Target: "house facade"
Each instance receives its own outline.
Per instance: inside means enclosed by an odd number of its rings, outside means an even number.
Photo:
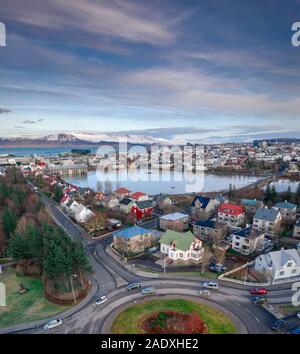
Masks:
[[[184,233],[180,233],[176,231],[172,230],[167,230],[163,235],[160,241],[160,247],[161,253],[165,254],[168,258],[174,262],[192,262],[196,263],[200,263],[203,256],[204,251],[201,240],[197,239],[191,232]]]
[[[216,210],[220,203],[215,199],[209,198],[199,195],[194,198],[194,199],[191,204],[191,215],[194,220],[205,220],[213,217],[216,211]]]
[[[273,208],[281,213],[282,219],[285,222],[290,223],[294,223],[296,220],[297,205],[286,201],[281,203],[276,204]]]
[[[232,249],[244,255],[249,255],[255,252],[261,252],[263,248],[264,238],[264,233],[259,232],[252,229],[252,227],[247,227],[240,230],[236,231],[231,235],[232,237]]]
[[[218,211],[218,222],[225,224],[231,227],[237,227],[242,225],[244,221],[245,216],[244,209],[242,206],[234,204],[228,203],[222,203],[219,208]]]
[[[253,222],[253,229],[263,233],[267,233],[273,235],[282,222],[282,218],[281,214],[279,210],[264,208],[260,208],[256,211]]]
[[[135,215],[136,219],[140,219],[148,217],[151,217],[153,213],[153,205],[152,201],[148,200],[143,200],[145,201],[133,201],[133,203],[131,205],[131,213]]]
[[[273,281],[292,278],[300,276],[300,260],[299,253],[294,249],[289,249],[287,250],[283,250],[272,252],[258,256],[255,260],[255,264],[254,268],[258,271],[263,273],[273,280]]]
[[[183,231],[189,228],[189,221],[190,219],[189,215],[177,212],[161,216],[159,221],[160,227],[163,230],[169,229],[177,231]]]
[[[118,188],[118,189],[114,191],[114,195],[120,200],[124,199],[126,197],[131,196],[129,195],[133,192],[128,189],[123,187],[122,187]]]
[[[135,192],[130,195],[130,198],[135,201],[145,201],[149,199],[149,196],[146,194],[142,192]]]
[[[293,232],[293,237],[298,238],[300,238],[300,217],[294,225]]]
[[[119,252],[126,256],[143,254],[147,249],[153,247],[157,242],[157,235],[150,230],[135,226],[129,228],[122,230],[113,233],[113,247]]]
[[[193,224],[193,234],[198,238],[203,241],[213,241],[220,240],[225,237],[226,233],[226,228],[218,223],[217,223],[215,219],[210,219],[202,221],[198,221]]]

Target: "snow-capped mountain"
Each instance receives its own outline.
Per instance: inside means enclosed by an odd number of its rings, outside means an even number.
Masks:
[[[59,147],[66,146],[70,147],[83,146],[81,147],[95,146],[101,143],[112,143],[116,144],[120,142],[126,142],[131,145],[134,144],[148,145],[171,144],[166,140],[144,135],[116,134],[112,133],[105,134],[83,133],[73,133],[69,134],[65,133],[55,134],[39,137],[28,137],[6,138],[0,138],[0,147],[45,147],[43,146],[52,147]]]

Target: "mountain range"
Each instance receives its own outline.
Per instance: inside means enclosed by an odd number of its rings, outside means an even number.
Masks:
[[[126,142],[130,145],[162,145],[170,144],[170,142],[164,139],[153,138],[153,137],[144,135],[116,134],[103,134],[81,133],[63,133],[59,134],[55,134],[39,137],[24,137],[4,138],[0,138],[0,147],[12,147],[16,148],[20,147],[87,147],[98,146],[101,144],[107,143],[115,145],[121,142]]]

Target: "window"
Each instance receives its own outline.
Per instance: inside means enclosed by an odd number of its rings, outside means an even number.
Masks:
[[[292,269],[291,273],[294,274],[296,273],[297,269]]]
[[[282,276],[286,273],[284,271],[280,271],[279,274],[281,276]]]
[[[287,265],[287,267],[292,267],[293,263],[291,262],[290,261]]]
[[[183,254],[181,252],[179,255],[180,258],[183,258]]]

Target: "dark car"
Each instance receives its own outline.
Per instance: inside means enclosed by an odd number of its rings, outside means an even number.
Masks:
[[[267,298],[262,296],[252,296],[251,295],[250,300],[253,304],[266,304],[267,302]]]
[[[127,291],[130,291],[141,288],[141,283],[132,283],[128,285],[127,284],[127,288],[126,286]]]
[[[294,328],[289,332],[292,334],[300,334],[300,327],[296,327]]]
[[[288,325],[286,321],[279,319],[281,320],[278,320],[271,324],[270,327],[273,331],[278,331],[284,328]]]
[[[250,293],[253,295],[266,295],[267,293],[267,289],[263,288],[254,288],[250,290]]]

